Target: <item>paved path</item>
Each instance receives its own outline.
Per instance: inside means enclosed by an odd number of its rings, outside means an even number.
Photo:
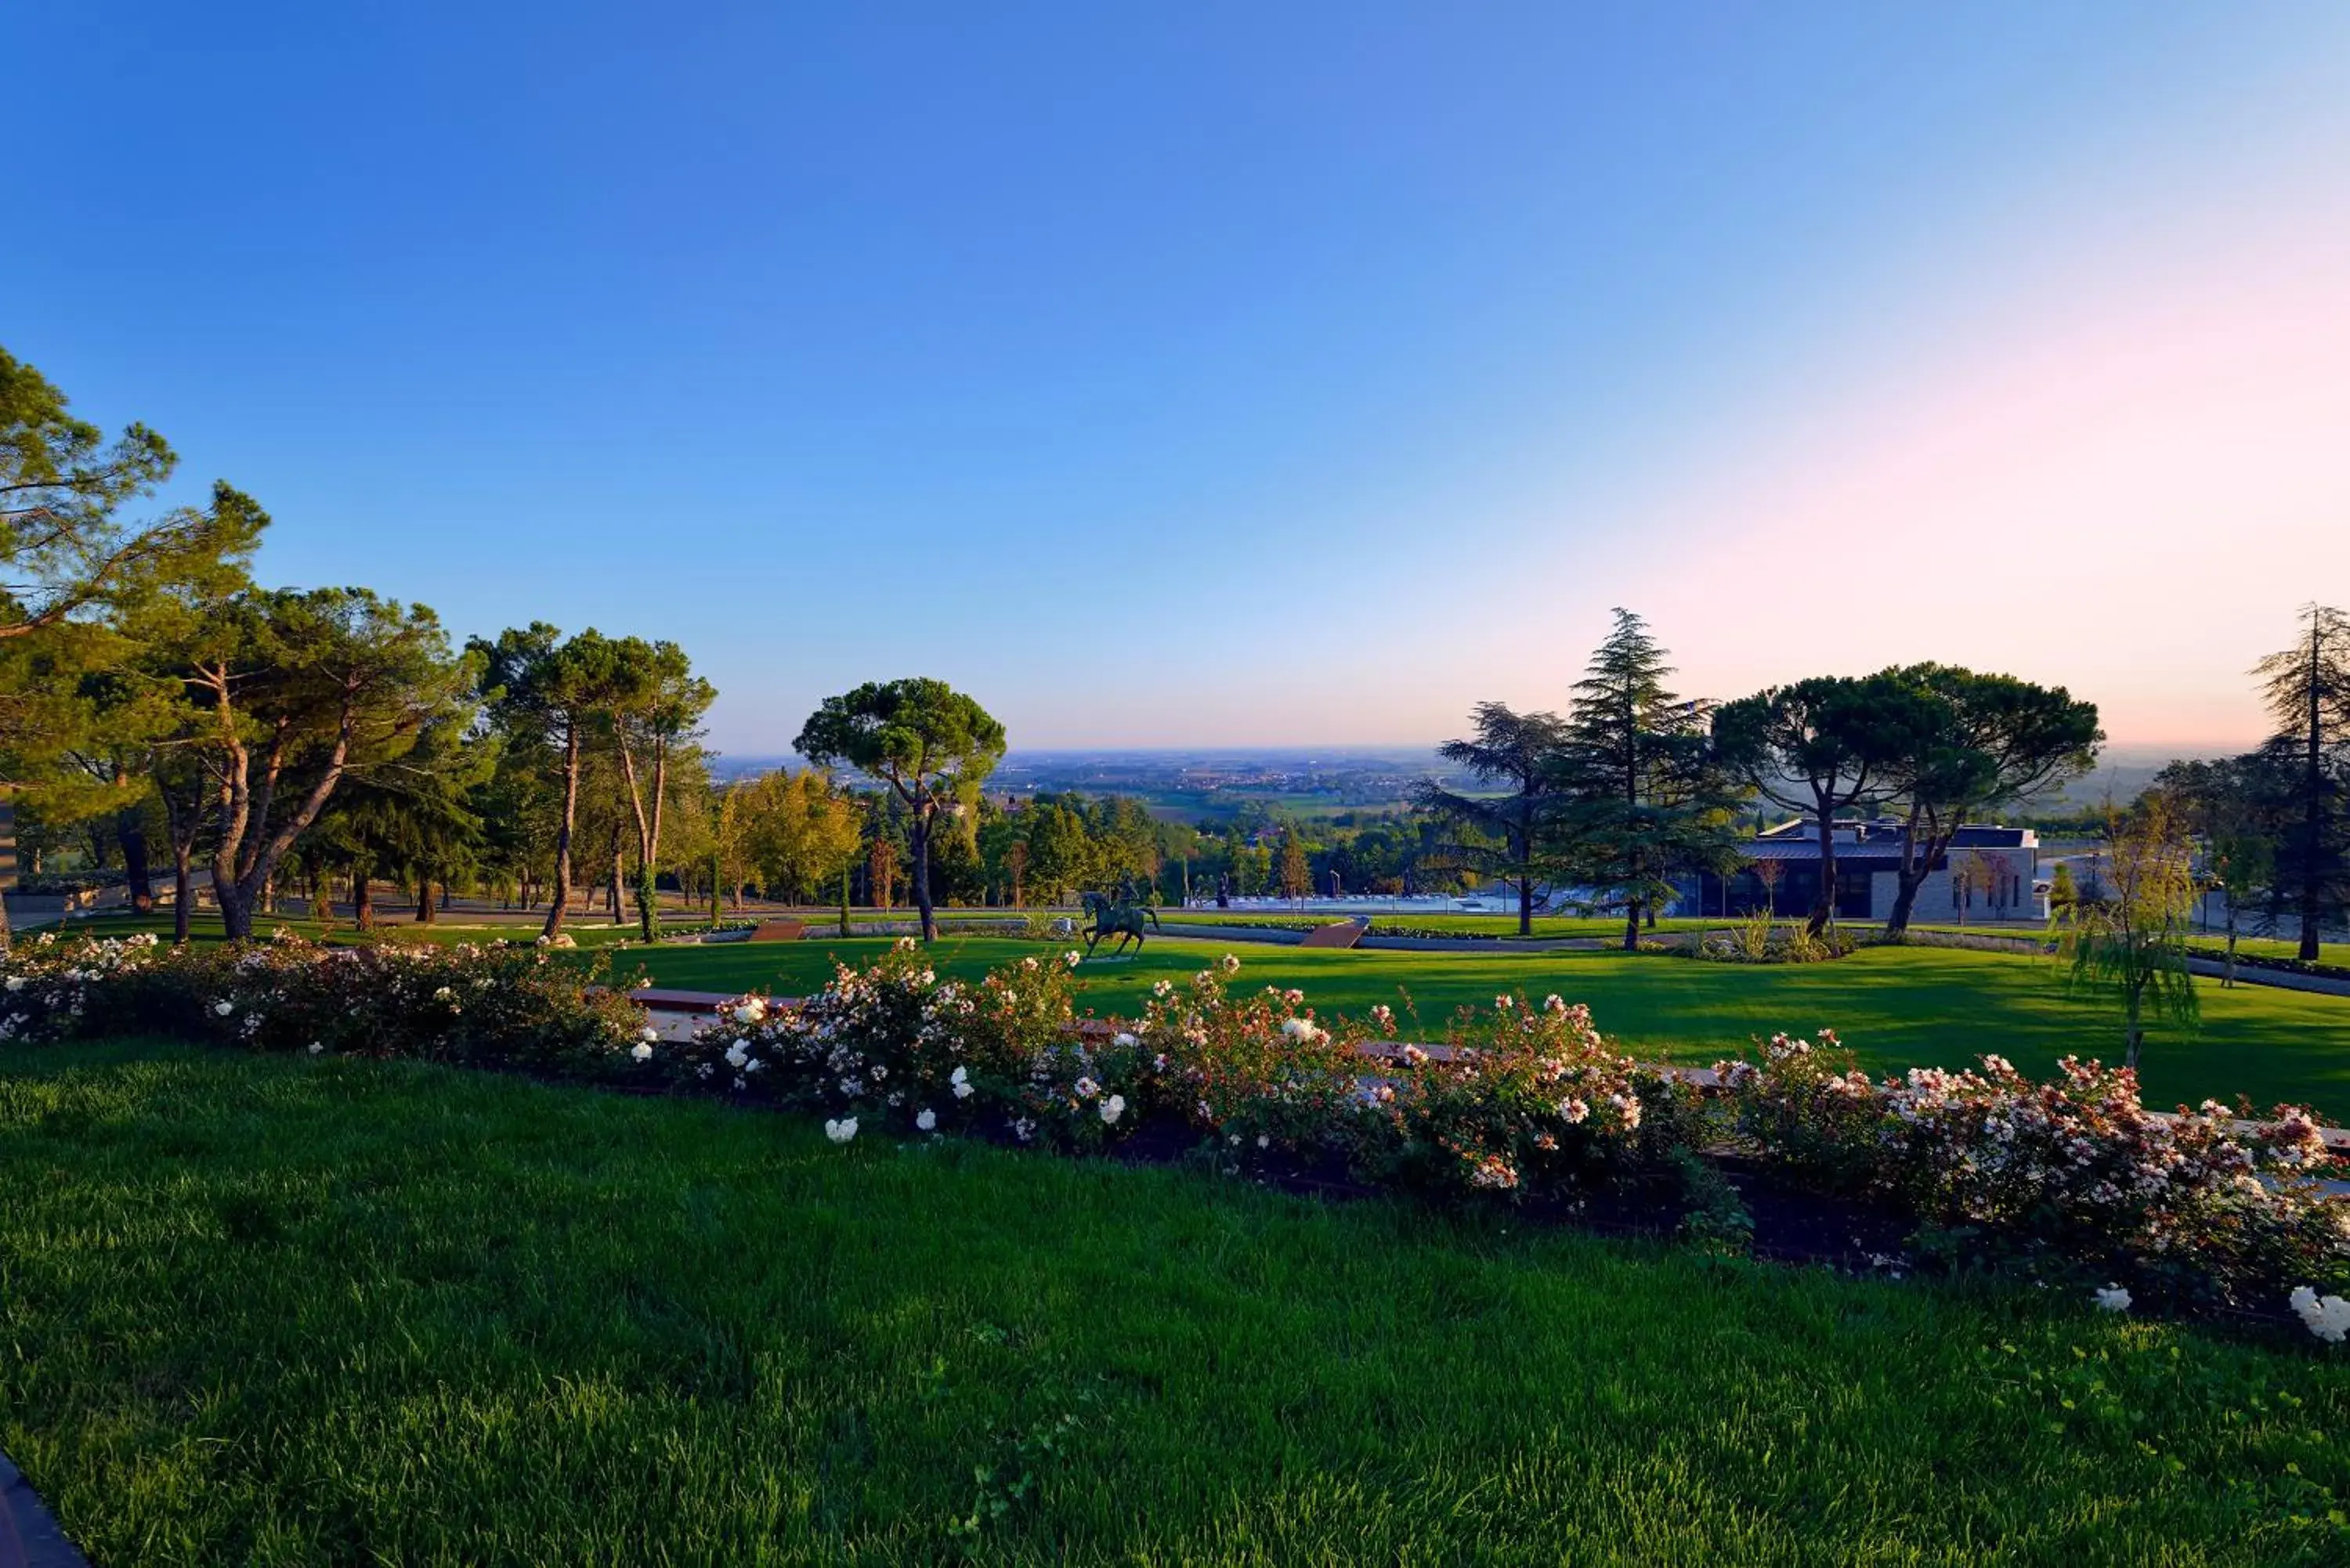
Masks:
[[[88,1568],[88,1561],[70,1542],[25,1479],[5,1455],[0,1455],[0,1568]]]

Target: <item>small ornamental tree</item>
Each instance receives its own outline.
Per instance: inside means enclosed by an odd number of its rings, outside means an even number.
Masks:
[[[2174,761],[2158,774],[2154,784],[2170,796],[2201,846],[2201,891],[2223,894],[2226,950],[2222,988],[2233,987],[2242,912],[2275,886],[2275,842],[2263,812],[2278,799],[2277,781],[2293,776],[2293,770],[2267,753],[2229,759]]]
[[[1309,863],[1302,842],[1294,831],[1284,837],[1278,869],[1282,897],[1293,900],[1304,899],[1313,889]]]
[[[2105,999],[2123,1015],[2126,1067],[2137,1067],[2146,1026],[2150,1018],[2192,1027],[2199,1014],[2187,958],[2189,925],[2198,891],[2193,846],[2182,817],[2165,791],[2149,790],[2127,815],[2111,817],[2106,836],[2105,897],[2079,901],[2071,920],[2052,922],[2051,931],[2075,991]]]
[[[936,930],[929,874],[931,844],[941,813],[958,817],[972,805],[981,786],[1005,750],[1005,729],[973,700],[934,679],[912,678],[863,686],[826,701],[807,722],[795,742],[799,753],[820,765],[847,764],[886,784],[909,812],[914,893],[924,941],[935,940]]]

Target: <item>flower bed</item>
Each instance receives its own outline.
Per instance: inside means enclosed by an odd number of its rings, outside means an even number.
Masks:
[[[2058,1081],[2033,1083],[1996,1055],[1964,1074],[1926,1069],[1873,1081],[1824,1033],[1819,1046],[1779,1036],[1755,1060],[1721,1063],[1718,1096],[1705,1100],[1681,1074],[1641,1064],[1611,1045],[1583,1007],[1505,994],[1456,1015],[1440,1049],[1398,1041],[1395,1015],[1375,1008],[1362,1032],[1343,1039],[1293,990],[1243,987],[1230,955],[1180,982],[1160,981],[1136,1020],[1097,1021],[1077,1010],[1075,950],[1033,953],[972,983],[941,979],[910,940],[792,1009],[744,995],[686,1043],[663,1043],[594,970],[514,947],[328,949],[289,938],[236,948],[161,949],[151,938],[61,942],[44,937],[0,961],[0,1039],[20,1042],[145,1031],[256,1050],[413,1057],[789,1107],[822,1116],[833,1140],[972,1135],[1077,1153],[1103,1153],[1144,1135],[1239,1174],[1334,1173],[1357,1185],[1416,1192],[1440,1202],[1516,1202],[1552,1211],[1645,1206],[1661,1223],[1735,1248],[1751,1226],[1721,1166],[1848,1209],[1859,1229],[1888,1217],[1912,1232],[1912,1251],[1954,1268],[1982,1261],[2020,1266],[2119,1311],[2134,1300],[2185,1313],[2255,1312],[2336,1341],[2350,1334],[2350,1206],[2314,1180],[2328,1158],[2308,1113],[2284,1106],[2247,1133],[2216,1103],[2168,1121],[2143,1109],[2133,1074],[2068,1060]]]
[[[1964,1073],[1914,1068],[1901,1077],[1872,1081],[1825,1031],[1820,1046],[1779,1035],[1764,1047],[1762,1062],[1724,1061],[1716,1072],[1737,1133],[1791,1176],[1831,1193],[1887,1199],[1925,1226],[1928,1241],[1960,1259],[1995,1254],[2124,1274],[2167,1303],[2191,1310],[2273,1308],[2282,1281],[2314,1281],[2337,1288],[2350,1282],[2350,1203],[2324,1194],[2314,1179],[2329,1164],[2317,1125],[2306,1110],[2282,1106],[2246,1133],[2235,1127],[2251,1110],[2212,1103],[2168,1119],[2146,1112],[2132,1072],[2065,1057],[2056,1081],[2034,1083],[1997,1054]]]
[[[641,1014],[622,998],[601,990],[602,965],[555,961],[544,948],[500,944],[325,946],[290,936],[244,945],[164,947],[152,936],[59,941],[48,934],[14,947],[0,962],[0,1042],[149,1032],[262,1051],[349,1054],[528,1070],[560,1076],[606,1077],[625,1064],[627,1046],[644,1032]]]

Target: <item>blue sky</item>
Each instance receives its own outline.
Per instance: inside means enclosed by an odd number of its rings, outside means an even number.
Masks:
[[[723,688],[712,738],[736,752],[776,751],[820,697],[867,678],[935,673],[973,691],[1027,744],[1390,742],[1440,737],[1482,697],[1556,705],[1618,602],[1647,611],[1698,689],[1724,696],[1814,671],[1937,656],[2065,683],[2105,704],[2117,741],[2235,741],[2259,727],[2241,674],[2312,592],[2350,597],[2348,447],[2347,10],[2338,5],[1630,6],[1097,6],[134,5],[46,5],[12,19],[12,119],[0,340],[62,383],[89,418],[152,422],[179,446],[192,486],[226,476],[276,514],[265,577],[360,582],[433,605],[460,635],[538,618],[677,639]],[[1815,573],[1833,562],[1842,613],[1807,616]]]

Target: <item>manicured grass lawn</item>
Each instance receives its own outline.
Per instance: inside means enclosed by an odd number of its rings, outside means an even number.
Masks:
[[[1461,1003],[1489,1006],[1497,992],[1522,990],[1536,1002],[1550,992],[1589,1005],[1603,1030],[1645,1057],[1710,1061],[1780,1030],[1804,1036],[1830,1026],[1873,1067],[1962,1066],[1992,1051],[2034,1074],[2048,1074],[2062,1054],[2117,1056],[2118,1032],[2106,1014],[2069,996],[2053,962],[2025,955],[1929,948],[1875,949],[1825,965],[1745,966],[1599,951],[1520,953],[1317,950],[1182,940],[1153,938],[1137,957],[1081,966],[1085,1002],[1105,1014],[1137,1012],[1152,981],[1187,976],[1228,950],[1243,959],[1242,982],[1300,987],[1322,1011],[1359,1016],[1378,1002],[1398,1006],[1407,992],[1431,1033]],[[2222,992],[2214,981],[2198,985],[2204,1016],[2199,1033],[2157,1032],[2142,1064],[2147,1097],[2158,1106],[2250,1094],[2263,1107],[2281,1099],[2311,1104],[2337,1123],[2350,1118],[2350,999],[2247,985]],[[722,944],[647,950],[620,955],[617,973],[646,972],[662,985],[728,992],[761,989],[798,995],[822,987],[835,958],[868,962],[883,940],[834,939],[791,944]],[[938,944],[941,972],[967,979],[1044,948],[1017,940],[946,936]]]
[[[2350,1552],[2336,1501],[2350,1494],[2350,1364],[2105,1315],[2042,1295],[1869,1282],[1556,1232],[1502,1212],[1452,1219],[1404,1202],[1326,1206],[1197,1174],[1070,1161],[965,1144],[833,1146],[800,1120],[403,1064],[253,1058],[149,1043],[0,1051],[0,1442],[99,1564],[935,1563],[941,1561],[1195,1563],[2321,1563]]]
[[[2237,945],[2238,954],[2269,958],[2293,959],[2299,956],[2298,940],[2262,938],[2241,937]],[[2350,967],[2350,942],[2320,942],[2319,962]],[[2199,934],[2192,940],[2195,946],[2215,957],[2223,956],[2227,949],[2224,935]]]
[[[1386,914],[1374,912],[1370,917],[1375,933],[1383,928],[1418,929],[1430,929],[1471,935],[1517,936],[1519,920],[1514,913],[1482,913]],[[1328,924],[1348,917],[1343,914],[1287,913],[1277,911],[1222,911],[1199,909],[1160,910],[1163,923],[1232,926],[1263,924],[1289,927],[1307,919]],[[1588,937],[1620,940],[1625,927],[1622,918],[1536,915],[1531,922],[1534,937]],[[1722,921],[1669,918],[1657,922],[1658,931],[1673,931],[1716,927]]]

